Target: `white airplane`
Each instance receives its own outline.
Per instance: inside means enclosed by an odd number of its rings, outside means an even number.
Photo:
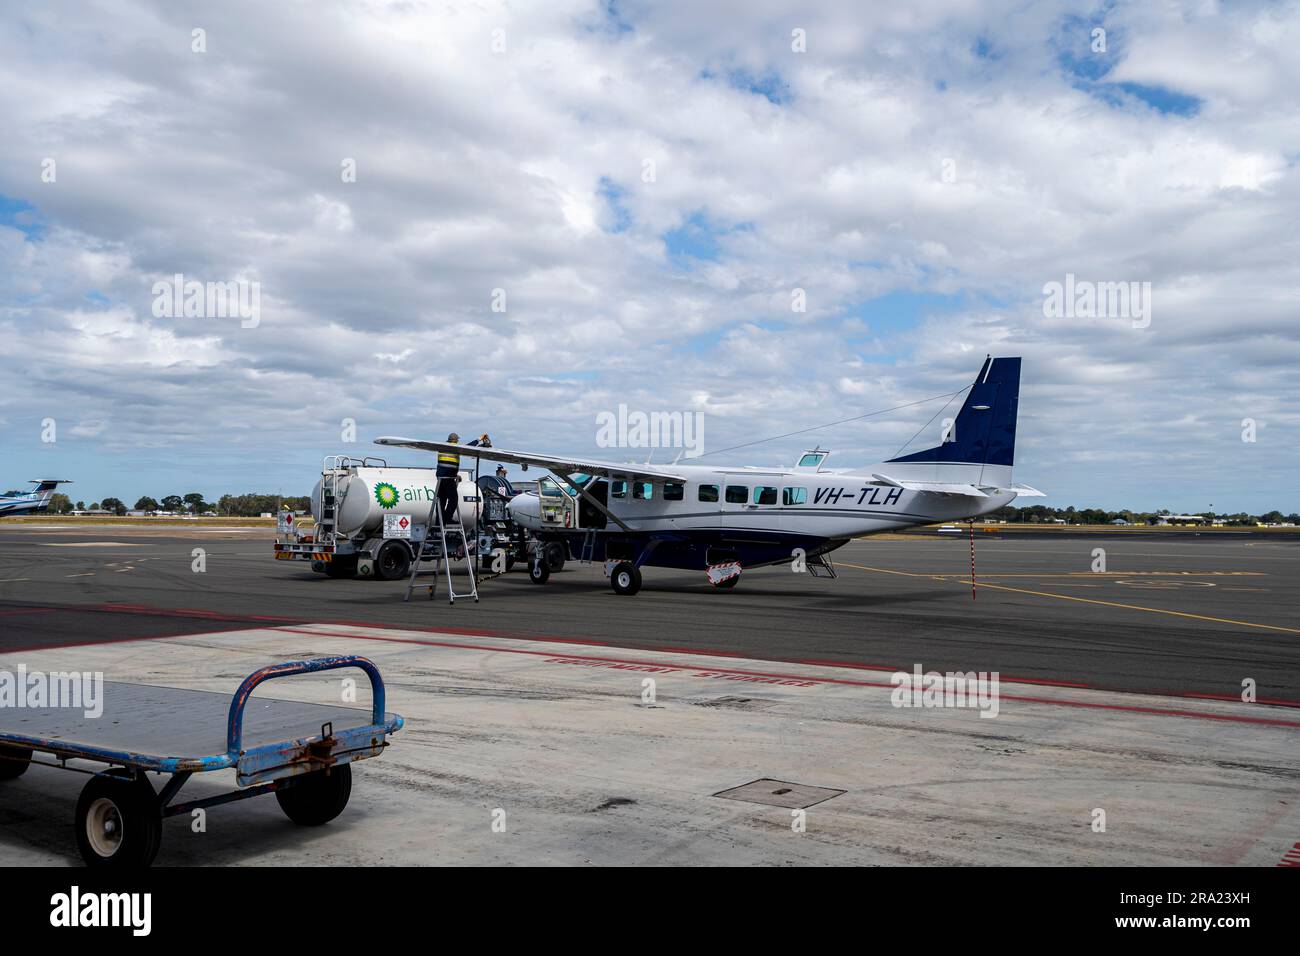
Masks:
[[[641,586],[641,568],[648,566],[704,571],[714,587],[734,587],[742,570],[800,561],[814,577],[836,576],[827,556],[853,538],[918,525],[967,519],[994,511],[1018,497],[1042,497],[1044,493],[1012,480],[1021,358],[987,358],[952,425],[938,446],[858,470],[824,468],[829,453],[818,448],[804,453],[793,468],[727,467],[677,464],[658,466],[616,463],[393,437],[377,438],[377,444],[476,457],[550,470],[536,491],[515,495],[508,504],[513,521],[533,532],[537,542],[529,569],[532,581],[544,584],[550,571],[543,549],[557,541],[568,556],[584,561],[602,561],[616,594],[635,594]]]
[[[41,479],[28,482],[38,486],[32,491],[25,494],[0,495],[0,516],[10,516],[42,512],[47,510],[52,496],[59,485],[72,482],[64,479]]]

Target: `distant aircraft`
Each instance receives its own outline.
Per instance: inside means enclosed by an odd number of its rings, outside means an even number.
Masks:
[[[827,555],[856,537],[918,525],[961,520],[993,512],[1019,497],[1042,497],[1044,493],[1012,481],[1021,358],[987,358],[954,421],[939,445],[856,471],[824,469],[828,452],[818,448],[804,453],[793,468],[777,468],[623,464],[392,437],[378,438],[376,443],[542,467],[554,476],[541,479],[537,492],[520,493],[508,502],[513,521],[533,532],[539,543],[529,568],[532,581],[544,584],[550,572],[542,551],[549,542],[561,542],[570,557],[583,561],[603,561],[614,591],[633,595],[640,589],[642,566],[704,571],[711,585],[733,587],[744,569],[797,562],[815,577],[836,576]]]
[[[72,482],[65,479],[42,479],[29,482],[38,486],[33,491],[25,494],[15,493],[0,495],[0,516],[9,516],[38,513],[48,510],[50,499],[59,485]]]

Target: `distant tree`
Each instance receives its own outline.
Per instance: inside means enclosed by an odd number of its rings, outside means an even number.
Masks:
[[[160,509],[159,503],[154,499],[148,496],[143,496],[135,503],[135,509],[143,511],[156,511]]]
[[[183,501],[188,505],[191,513],[198,514],[207,509],[207,507],[202,494],[196,492],[187,494],[183,497]]]
[[[1272,510],[1260,516],[1260,521],[1264,523],[1279,523],[1283,521],[1283,516],[1279,510]]]
[[[161,498],[161,504],[163,509],[169,511],[180,511],[183,505],[183,501],[178,495],[169,495]]]
[[[65,514],[71,511],[73,508],[72,502],[67,495],[60,493],[53,493],[49,500],[49,511],[54,513]]]
[[[78,501],[75,506],[76,510],[86,510],[86,506],[84,501]]]
[[[114,497],[110,497],[103,500],[101,504],[101,508],[112,512],[119,516],[124,516],[128,510],[126,506],[121,500]]]
[[[92,502],[89,509],[93,511],[100,509],[100,502]]]

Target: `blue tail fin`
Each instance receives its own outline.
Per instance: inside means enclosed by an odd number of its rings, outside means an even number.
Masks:
[[[948,440],[932,448],[892,459],[896,462],[927,462],[968,463],[1010,466],[1014,464],[1014,454],[1021,357],[1007,358],[987,358],[956,418]]]

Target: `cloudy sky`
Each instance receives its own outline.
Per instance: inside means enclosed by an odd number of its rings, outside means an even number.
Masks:
[[[375,436],[491,432],[498,446],[627,458],[597,446],[596,414],[617,409],[702,412],[707,451],[949,392],[970,382],[986,353],[1025,356],[1016,477],[1050,492],[1050,505],[1296,510],[1300,443],[1300,8],[1295,4],[974,2],[860,3],[686,2],[118,2],[6,4],[0,16],[0,487],[47,475],[74,478],[73,498],[256,491],[307,492],[326,453],[368,454]],[[887,459],[937,412],[943,401],[714,458],[773,464],[820,440],[843,466]],[[259,315],[159,316],[154,289],[177,274],[198,282],[256,282]],[[1149,315],[1045,315],[1044,286],[1070,276],[1083,283],[1150,282]],[[356,420],[356,444],[342,442],[345,419]]]

